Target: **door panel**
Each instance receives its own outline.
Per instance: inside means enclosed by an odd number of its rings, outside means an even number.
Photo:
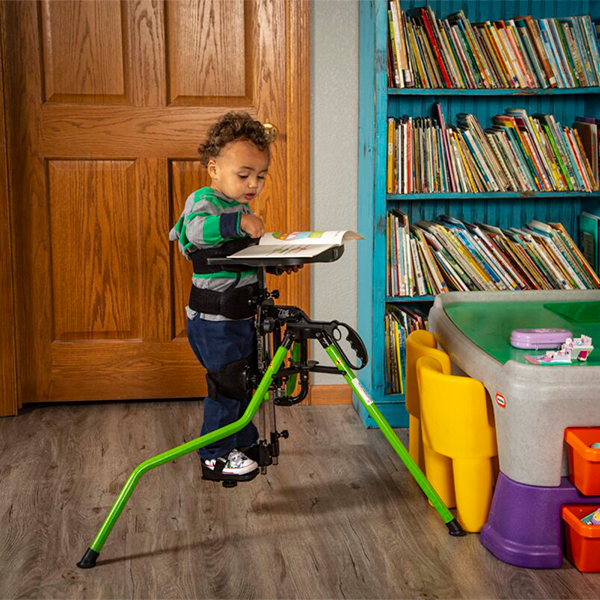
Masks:
[[[168,98],[171,105],[205,105],[208,97],[217,104],[222,104],[225,98],[237,98],[237,102],[250,102],[253,95],[254,47],[251,43],[256,3],[243,0],[192,0],[185,5],[179,2],[167,2],[166,9],[168,28],[167,50],[169,58]],[[190,45],[186,52],[179,52],[181,40]]]
[[[209,182],[197,159],[197,148],[212,123],[229,109],[246,110],[257,119],[275,124],[281,133],[272,148],[272,161],[265,190],[253,209],[265,219],[268,231],[309,227],[308,130],[309,92],[307,74],[296,69],[308,65],[308,2],[277,0],[112,1],[43,0],[39,2],[0,2],[5,35],[4,59],[11,221],[17,341],[18,398],[22,402],[140,398],[197,397],[205,394],[204,376],[185,338],[185,306],[191,281],[191,266],[166,239],[190,192]],[[307,308],[309,273],[307,268],[302,274],[275,282],[286,298]],[[306,127],[305,131],[288,130],[288,124]]]
[[[98,103],[107,104],[132,104],[131,62],[128,58],[128,43],[131,38],[129,11],[129,4],[125,2],[58,2],[50,0],[42,0],[41,15],[45,101],[50,102]]]
[[[128,199],[140,197],[136,189],[136,165],[134,161],[50,161],[48,163],[50,229],[54,328],[53,339],[62,342],[78,340],[127,339],[140,338],[140,308],[142,304],[139,265],[140,236],[137,228],[139,207]]]

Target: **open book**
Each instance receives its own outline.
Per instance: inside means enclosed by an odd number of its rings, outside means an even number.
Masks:
[[[322,231],[281,233],[277,232],[267,233],[260,238],[258,245],[252,245],[228,257],[230,258],[310,258],[316,256],[320,253],[336,246],[340,246],[351,240],[364,239],[354,231],[345,231]]]

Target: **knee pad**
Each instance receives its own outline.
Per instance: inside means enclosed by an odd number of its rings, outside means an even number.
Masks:
[[[208,396],[217,401],[219,394],[232,399],[247,400],[251,398],[252,392],[252,376],[256,370],[256,356],[253,354],[248,357],[228,364],[217,371],[208,370],[207,374]]]

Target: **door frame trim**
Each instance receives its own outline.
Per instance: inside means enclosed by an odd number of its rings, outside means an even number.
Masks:
[[[7,136],[5,102],[4,67],[4,42],[5,36],[3,11],[0,11],[0,286],[3,291],[0,295],[0,416],[12,416],[17,414],[19,406],[17,391],[16,333],[13,255],[8,167]]]
[[[310,21],[311,13],[309,0],[286,1],[287,58],[286,88],[287,92],[286,104],[287,116],[287,164],[286,168],[288,197],[287,204],[289,210],[286,221],[288,231],[310,231],[311,186],[310,125]],[[309,314],[311,297],[310,280],[310,268],[307,264],[303,269],[293,276],[300,280],[288,300],[290,304],[299,306]]]

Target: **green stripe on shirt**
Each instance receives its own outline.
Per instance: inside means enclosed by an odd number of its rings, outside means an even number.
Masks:
[[[228,202],[216,195],[214,189],[207,187],[197,190],[195,194],[194,201],[196,203],[200,201],[205,200],[211,203],[220,209],[225,209],[237,206],[241,204],[234,200]]]

